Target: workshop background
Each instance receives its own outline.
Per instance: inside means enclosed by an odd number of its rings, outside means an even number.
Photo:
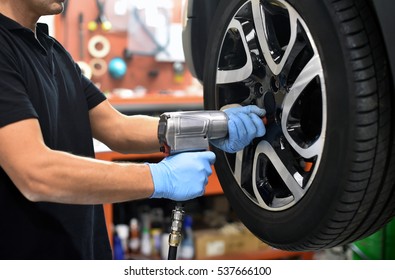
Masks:
[[[202,85],[192,77],[185,65],[181,39],[183,0],[110,0],[104,1],[86,0],[84,1],[68,1],[63,14],[53,17],[45,17],[41,20],[49,23],[51,34],[60,41],[78,63],[85,75],[91,79],[107,96],[116,109],[126,114],[147,114],[156,116],[165,111],[190,110],[198,110],[203,108],[203,94]],[[395,222],[391,223],[370,237],[346,246],[315,252],[288,252],[274,249],[257,239],[239,222],[223,193],[215,172],[210,179],[205,195],[186,204],[183,239],[178,252],[178,259],[395,259],[395,252],[386,248],[395,248]],[[105,206],[107,225],[114,253],[114,259],[167,259],[170,216],[175,203],[167,200],[142,200]],[[124,155],[113,152],[95,140],[96,158],[112,161],[159,161],[164,157],[160,153],[145,155]]]

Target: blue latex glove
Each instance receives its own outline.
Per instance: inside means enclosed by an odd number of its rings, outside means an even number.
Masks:
[[[214,164],[216,158],[214,153],[210,151],[203,152],[194,152],[182,153],[167,157],[160,162],[155,164],[149,164],[154,184],[154,192],[151,198],[165,198],[177,201],[183,201],[195,198],[204,194],[205,187],[208,182],[208,178],[212,173],[211,165]]]
[[[210,143],[214,146],[226,152],[230,153],[234,153],[239,151],[251,143],[254,138],[263,136],[266,131],[265,127],[261,118],[266,114],[266,111],[254,105],[250,105],[243,107],[235,107],[224,110],[227,115],[229,119],[228,124],[228,137],[223,139],[219,139],[211,140]]]

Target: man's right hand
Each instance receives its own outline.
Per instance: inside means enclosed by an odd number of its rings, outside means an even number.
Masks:
[[[154,184],[154,192],[150,198],[165,198],[177,201],[184,201],[195,198],[204,194],[205,187],[208,182],[208,178],[212,173],[211,165],[215,163],[215,154],[210,151],[203,152],[194,152],[182,153],[167,157],[160,162],[155,164],[149,164]]]

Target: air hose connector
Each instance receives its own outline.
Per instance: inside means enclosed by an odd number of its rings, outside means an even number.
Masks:
[[[184,213],[183,206],[179,205],[176,205],[174,210],[172,212],[171,226],[170,230],[171,230],[169,237],[169,246],[178,247],[181,242],[182,236],[181,232],[182,230],[183,220],[185,212]]]

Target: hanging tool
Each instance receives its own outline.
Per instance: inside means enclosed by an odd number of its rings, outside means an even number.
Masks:
[[[209,149],[209,139],[218,139],[226,137],[228,133],[228,117],[223,111],[192,111],[190,112],[179,112],[163,113],[160,117],[158,129],[158,136],[162,151],[166,156],[184,152],[204,151]],[[169,237],[169,249],[168,260],[175,260],[177,255],[177,250],[182,238],[182,228],[184,213],[184,204],[177,203],[172,213],[171,230]]]
[[[66,17],[68,9],[69,4],[69,0],[66,0],[63,5],[63,11],[61,15],[61,16],[63,20],[63,42],[65,47],[68,48],[68,25],[68,17]]]
[[[84,16],[82,12],[78,14],[78,20],[79,38],[79,59],[83,61],[84,59],[84,50],[85,52],[84,45],[84,31],[83,26]]]
[[[88,63],[84,60],[85,45],[84,38],[84,31],[83,26],[84,16],[82,12],[78,14],[78,18],[79,38],[79,59],[77,62],[84,76],[88,78],[89,79],[91,79],[92,75],[92,70]]]
[[[70,0],[66,0],[63,5],[63,8],[62,17],[66,17],[66,16],[68,9],[68,5]]]
[[[112,26],[111,22],[107,19],[104,13],[104,7],[105,1],[102,1],[96,0],[96,5],[98,9],[98,15],[97,17],[94,21],[90,21],[88,24],[88,30],[93,31],[97,30],[98,26],[101,26],[101,28],[103,31],[107,31],[111,30]]]

